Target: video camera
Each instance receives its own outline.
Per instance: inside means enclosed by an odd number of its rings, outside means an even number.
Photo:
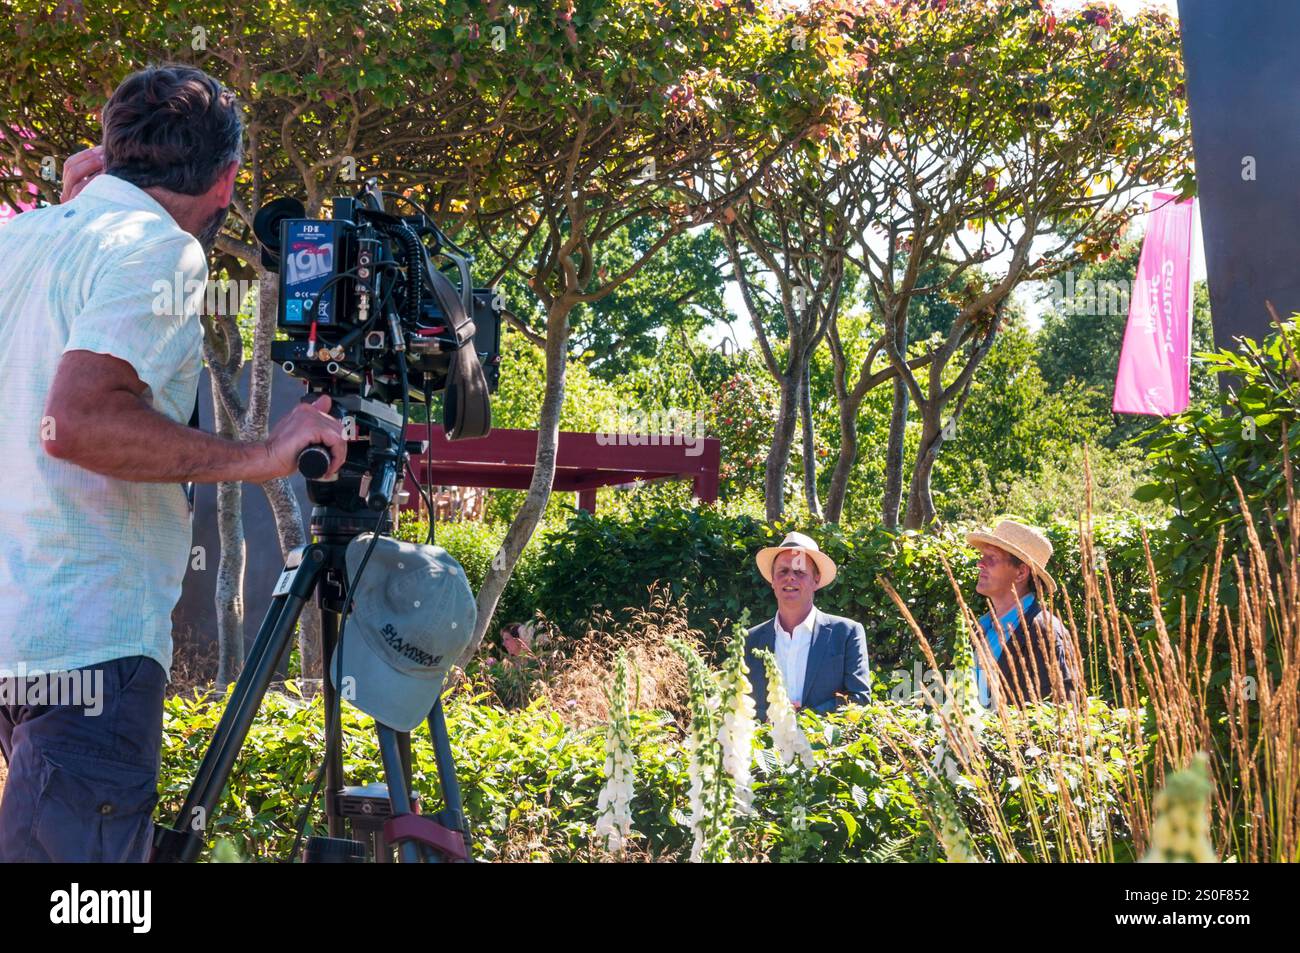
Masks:
[[[307,400],[327,393],[343,418],[350,445],[348,467],[372,509],[381,509],[383,490],[391,491],[395,473],[387,473],[372,490],[366,475],[375,473],[374,448],[402,459],[406,449],[402,430],[412,401],[428,402],[433,394],[443,392],[443,423],[449,440],[481,437],[490,431],[490,393],[496,390],[500,368],[501,295],[491,288],[473,288],[470,270],[473,258],[450,240],[421,208],[406,216],[385,211],[383,193],[371,179],[355,196],[334,198],[332,219],[307,218],[301,201],[285,197],[265,204],[255,218],[254,231],[262,247],[262,265],[279,273],[277,324],[287,339],[272,341],[271,356],[288,373],[308,383]],[[320,479],[328,469],[329,455],[321,446],[302,453],[298,468],[309,481]],[[339,504],[348,494],[328,493],[308,483],[315,502]],[[366,456],[353,461],[351,441],[370,443]],[[443,259],[455,280],[433,262]],[[401,402],[401,417],[391,408]]]

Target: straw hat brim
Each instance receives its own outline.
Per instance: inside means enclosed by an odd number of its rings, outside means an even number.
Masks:
[[[1056,591],[1057,585],[1053,578],[1049,573],[1021,548],[1003,538],[984,532],[972,532],[967,535],[967,543],[971,545],[981,543],[995,547],[1013,555],[1030,567],[1032,573],[1047,586],[1049,596]]]
[[[785,551],[803,552],[818,566],[819,578],[816,588],[821,589],[831,584],[837,576],[837,565],[829,556],[820,551],[792,545],[786,546],[767,547],[760,550],[755,558],[761,574],[766,581],[772,582],[771,572],[773,563],[778,554]]]

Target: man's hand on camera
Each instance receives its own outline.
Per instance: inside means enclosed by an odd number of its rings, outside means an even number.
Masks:
[[[68,158],[63,167],[63,187],[61,195],[61,202],[66,203],[72,200],[89,182],[95,176],[103,172],[104,166],[103,145],[97,145],[81,151]]]
[[[345,462],[347,445],[343,435],[341,422],[328,414],[331,403],[328,395],[321,395],[314,403],[301,403],[278,422],[264,444],[270,468],[266,480],[289,476],[296,474],[298,456],[303,449],[314,444],[323,444],[330,453],[331,463],[325,478],[334,475]]]

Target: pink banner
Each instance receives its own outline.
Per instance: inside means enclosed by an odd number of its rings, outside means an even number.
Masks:
[[[1184,411],[1189,403],[1189,370],[1191,337],[1190,283],[1193,201],[1174,202],[1175,195],[1156,193],[1131,295],[1127,324],[1120,357],[1113,404],[1113,412],[1164,416]]]

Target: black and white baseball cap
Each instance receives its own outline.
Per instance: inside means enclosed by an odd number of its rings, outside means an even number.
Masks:
[[[476,603],[462,566],[441,547],[405,542],[384,536],[378,540],[358,584],[341,646],[341,659],[331,659],[330,678],[345,699],[383,724],[399,731],[411,731],[428,716],[442,688],[445,675],[471,641],[477,616]],[[373,536],[365,533],[350,542],[346,554],[348,577],[353,579]]]

